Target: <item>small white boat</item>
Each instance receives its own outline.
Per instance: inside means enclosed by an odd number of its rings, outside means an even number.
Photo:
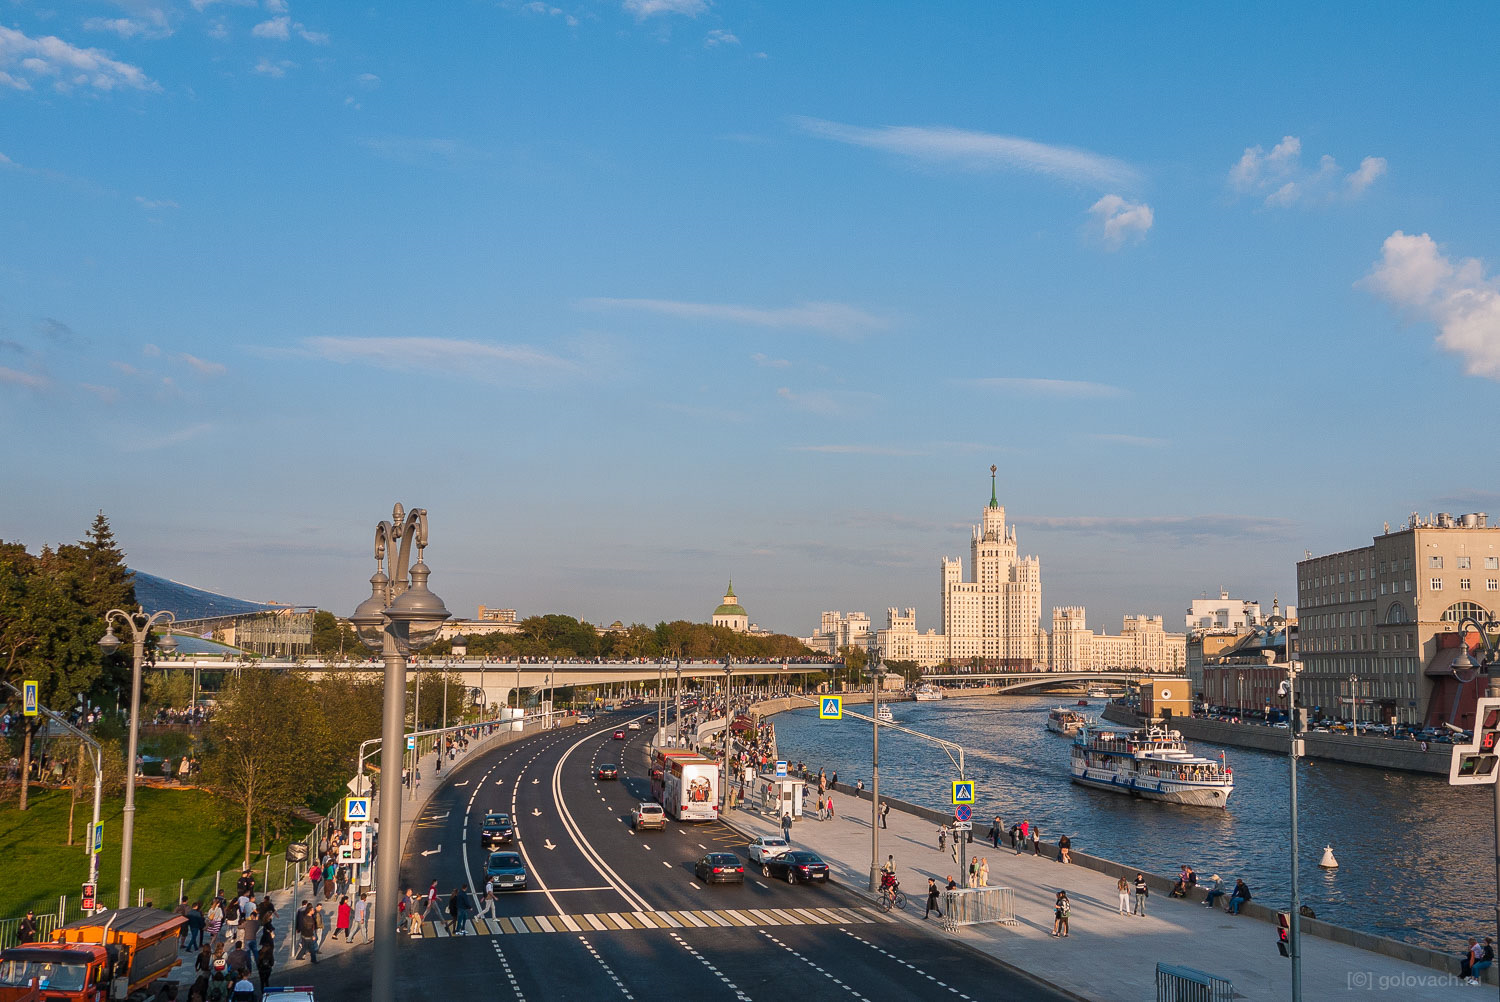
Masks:
[[[1067,736],[1074,735],[1089,723],[1089,719],[1072,707],[1058,707],[1049,711],[1046,727],[1049,731]]]
[[[915,691],[914,697],[916,701],[941,701],[944,697],[943,690],[939,687],[929,683],[919,686]]]
[[[881,722],[890,723],[894,723],[895,719],[893,714],[888,705],[881,705],[877,712],[877,717]]]

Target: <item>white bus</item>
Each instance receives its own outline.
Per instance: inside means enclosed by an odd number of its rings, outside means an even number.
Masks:
[[[684,821],[710,821],[718,818],[718,801],[719,767],[714,761],[701,757],[688,758],[674,758],[664,763],[662,782],[662,805],[669,817]]]

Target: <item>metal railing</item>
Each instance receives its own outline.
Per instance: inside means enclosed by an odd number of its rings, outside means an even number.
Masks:
[[[19,928],[22,918],[0,920],[0,949],[7,949],[19,945]],[[45,942],[50,940],[52,932],[60,923],[58,914],[50,913],[35,914],[36,931],[34,941]]]
[[[1231,981],[1191,968],[1158,962],[1156,966],[1156,1002],[1228,1002],[1236,996]]]
[[[958,927],[985,923],[1016,924],[1013,888],[1001,886],[994,887],[964,888],[943,891],[943,925],[946,930],[953,931]]]

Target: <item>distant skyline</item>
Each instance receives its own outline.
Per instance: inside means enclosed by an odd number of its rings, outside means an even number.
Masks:
[[[754,622],[783,633],[811,633],[820,611],[917,607],[919,629],[938,627],[938,559],[966,555],[993,464],[1022,552],[1040,556],[1044,606],[1085,604],[1090,627],[1116,633],[1123,613],[1161,614],[1170,627],[1201,594],[1291,601],[1298,557],[1359,546],[1412,511],[1500,511],[1500,492],[1479,472],[1500,370],[1500,138],[1474,110],[1500,106],[1492,49],[1500,8],[1265,9],[832,7],[719,0],[612,0],[419,7],[288,0],[83,0],[55,8],[15,2],[0,15],[0,458],[6,471],[0,537],[38,545],[76,540],[103,508],[133,566],[216,592],[350,611],[366,594],[373,526],[396,500],[431,510],[433,587],[460,616],[481,604],[626,622],[708,618],[731,576]]]

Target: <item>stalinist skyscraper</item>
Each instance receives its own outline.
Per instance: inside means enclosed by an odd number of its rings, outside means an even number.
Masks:
[[[948,658],[957,663],[976,657],[991,659],[1029,659],[1044,663],[1048,654],[1040,646],[1041,583],[1039,558],[1032,556],[1018,557],[1015,528],[1006,526],[1004,508],[998,504],[995,481],[996,467],[991,465],[992,495],[982,514],[981,524],[973,528],[971,544],[971,577],[964,580],[961,558],[942,558],[940,602]]]

